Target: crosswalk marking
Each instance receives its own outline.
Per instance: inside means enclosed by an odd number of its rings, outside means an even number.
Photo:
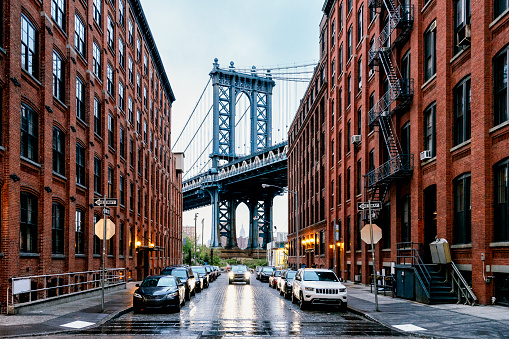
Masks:
[[[90,326],[95,324],[95,323],[83,321],[76,321],[65,324],[59,326],[65,327],[79,329]]]

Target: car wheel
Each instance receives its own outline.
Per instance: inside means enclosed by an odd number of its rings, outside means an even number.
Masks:
[[[247,280],[246,283],[248,285],[250,285],[250,280]]]
[[[282,296],[284,292],[282,291],[284,290],[280,289],[279,294]]]
[[[301,310],[305,310],[307,308],[308,304],[304,299],[303,295],[304,294],[300,293],[300,305],[299,305]]]
[[[141,312],[141,308],[139,307],[133,307],[133,311],[136,315],[137,314]]]
[[[232,280],[229,280],[229,284],[231,285],[233,283]]]
[[[345,311],[347,310],[347,303],[343,303],[339,306],[339,310],[344,312]]]
[[[298,301],[295,296],[292,290],[291,295],[291,300],[293,304],[297,304]]]
[[[290,299],[290,295],[285,291],[283,295],[285,299]]]
[[[190,292],[187,288],[186,290],[185,295],[185,300],[190,300]]]
[[[176,312],[180,312],[182,304],[180,302],[180,296],[177,297],[179,298],[177,303],[178,304],[174,305],[174,311]],[[185,300],[184,301],[185,303]]]

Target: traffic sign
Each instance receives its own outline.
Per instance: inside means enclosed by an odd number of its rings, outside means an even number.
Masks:
[[[110,219],[106,219],[106,225],[104,219],[100,219],[94,226],[94,234],[101,240],[103,240],[104,236],[104,227],[106,226],[106,239],[109,240],[115,233],[115,225]]]
[[[357,209],[360,210],[366,210],[371,208],[373,210],[380,210],[382,207],[382,203],[379,201],[373,201],[369,202],[358,202],[357,205]]]
[[[116,198],[109,198],[105,199],[97,198],[98,199],[94,199],[94,206],[97,207],[105,206],[116,207],[118,206],[118,199]]]
[[[365,243],[370,244],[371,244],[370,229],[370,224],[366,224],[361,230],[361,238]],[[382,229],[375,224],[372,224],[373,230],[373,243],[375,244],[382,239]]]
[[[105,207],[103,209],[103,213],[105,216],[109,216],[110,214],[110,209]]]

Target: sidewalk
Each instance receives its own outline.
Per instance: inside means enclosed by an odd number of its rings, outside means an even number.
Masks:
[[[344,283],[348,291],[348,302],[349,308],[383,324],[414,335],[437,338],[509,338],[509,308],[500,306],[472,306],[453,304],[427,305],[403,299],[378,294],[379,312],[375,312],[375,305],[374,294],[369,292],[371,287],[352,283]]]
[[[74,330],[95,325],[98,325],[129,311],[132,305],[132,295],[135,289],[135,282],[130,282],[124,289],[105,294],[105,304],[103,313],[100,312],[101,306],[101,296],[91,297],[56,305],[50,306],[42,310],[33,311],[29,313],[17,315],[0,315],[0,338],[10,337],[44,335]]]

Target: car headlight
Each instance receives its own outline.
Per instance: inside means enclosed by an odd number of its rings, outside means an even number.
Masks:
[[[346,288],[341,288],[340,287],[339,292],[346,292]]]
[[[245,273],[245,278],[249,278],[250,277],[250,273],[248,272]]]
[[[134,293],[133,296],[135,298],[141,299],[143,297],[138,293]]]
[[[230,278],[233,278],[234,276],[233,272],[230,272],[229,275]]]
[[[167,298],[173,298],[177,296],[179,294],[176,292],[171,292],[173,293],[169,293],[166,297]]]
[[[305,290],[308,291],[314,291],[314,288],[310,287],[305,287]]]

